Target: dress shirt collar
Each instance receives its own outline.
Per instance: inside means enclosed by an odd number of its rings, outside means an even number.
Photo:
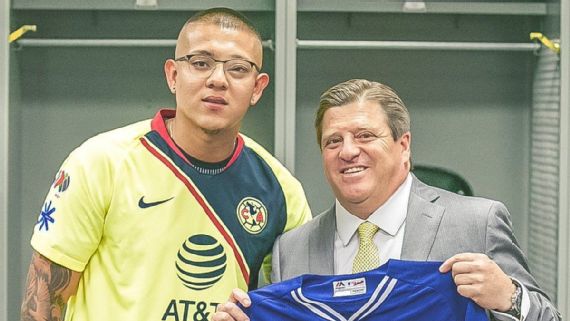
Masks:
[[[412,180],[411,174],[408,173],[407,178],[390,198],[369,216],[368,221],[373,223],[378,226],[381,230],[394,237],[397,232],[405,221],[407,213],[408,203],[411,190]],[[364,220],[350,213],[336,200],[335,208],[336,224],[336,230],[344,246],[346,246],[360,225]]]

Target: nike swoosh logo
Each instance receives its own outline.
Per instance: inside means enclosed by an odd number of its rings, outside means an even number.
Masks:
[[[171,200],[172,199],[175,197],[172,197],[168,199],[163,200],[154,202],[150,202],[148,203],[144,201],[144,196],[142,196],[139,201],[138,204],[139,207],[143,209],[159,205]]]

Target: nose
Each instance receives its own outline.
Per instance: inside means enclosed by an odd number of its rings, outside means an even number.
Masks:
[[[345,161],[350,161],[359,156],[360,152],[360,150],[359,146],[355,143],[353,139],[348,138],[344,138],[343,141],[342,145],[339,152],[339,158]]]
[[[222,63],[217,63],[214,67],[211,74],[207,79],[207,83],[206,84],[208,88],[219,88],[226,89],[228,86],[228,84],[223,65]]]

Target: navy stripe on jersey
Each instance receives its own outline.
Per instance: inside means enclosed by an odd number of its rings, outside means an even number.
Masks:
[[[267,163],[256,153],[251,148],[244,146],[239,155],[232,158],[233,162],[225,171],[216,175],[205,175],[200,173],[175,151],[161,136],[157,131],[151,131],[144,137],[164,153],[175,166],[191,179],[193,183],[199,190],[217,215],[227,227],[240,248],[250,269],[249,288],[253,289],[257,287],[258,275],[264,256],[270,252],[275,238],[282,233],[286,225],[287,211],[283,190],[273,171]],[[237,217],[237,209],[240,202],[247,197],[252,197],[261,201],[267,209],[267,226],[258,234],[251,234],[243,228]]]

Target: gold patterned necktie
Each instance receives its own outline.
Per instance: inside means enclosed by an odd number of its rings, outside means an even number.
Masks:
[[[353,263],[352,273],[357,273],[371,270],[380,266],[380,262],[379,253],[378,249],[373,240],[376,233],[379,229],[379,227],[365,220],[358,228],[359,244],[358,251]]]

